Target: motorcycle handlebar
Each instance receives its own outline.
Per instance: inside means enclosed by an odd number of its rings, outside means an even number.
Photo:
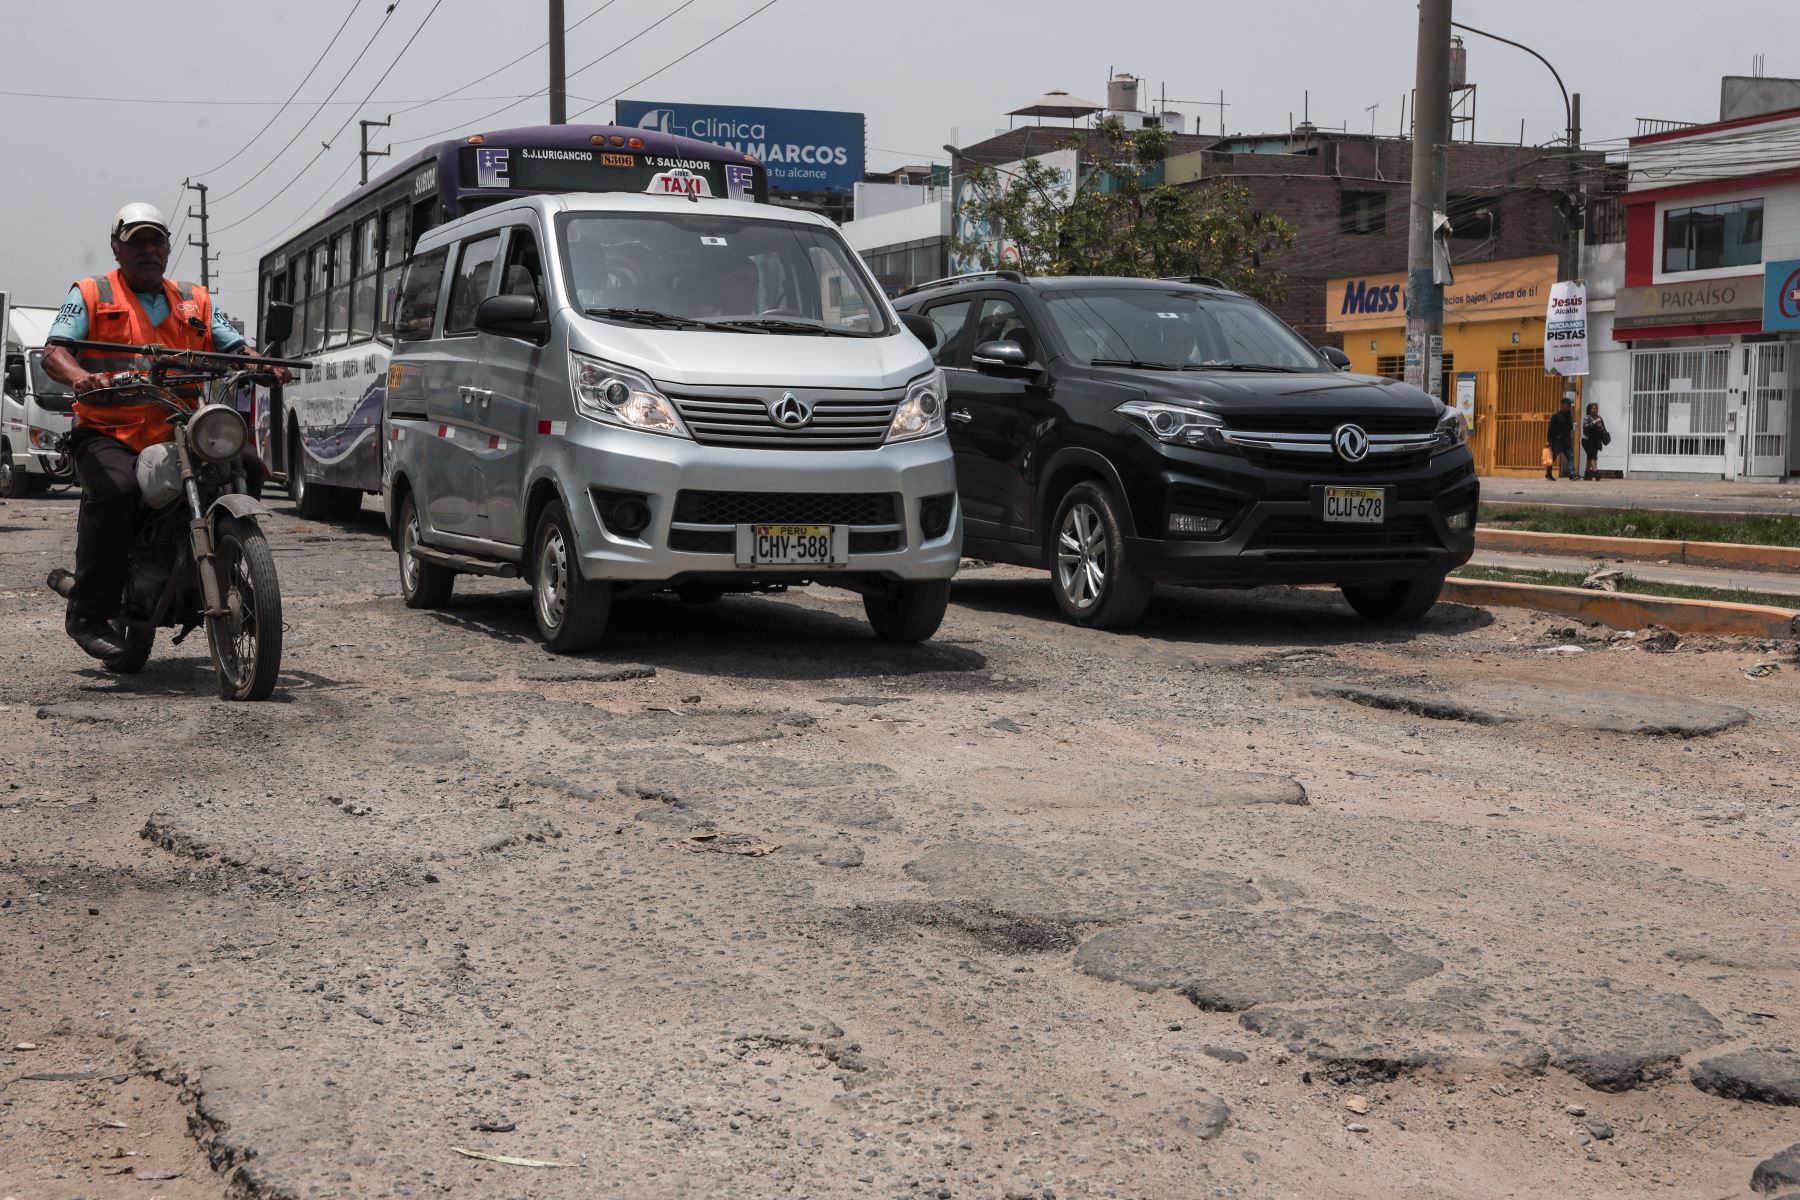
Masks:
[[[313,365],[310,360],[277,358],[169,348],[157,344],[139,345],[128,345],[71,339],[59,339],[55,344],[76,350],[90,350],[145,357],[157,362],[197,364],[201,362],[233,365],[254,370],[271,367],[305,370]]]

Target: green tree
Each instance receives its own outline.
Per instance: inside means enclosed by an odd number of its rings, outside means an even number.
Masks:
[[[953,242],[953,251],[990,269],[1016,264],[999,262],[999,243],[1016,249],[1018,269],[1035,275],[1216,276],[1234,289],[1266,302],[1284,298],[1284,274],[1263,267],[1263,257],[1291,247],[1295,230],[1285,219],[1255,210],[1246,189],[1219,183],[1191,189],[1162,180],[1171,135],[1159,127],[1129,132],[1115,119],[1098,124],[1099,137],[1089,144],[1074,138],[1066,146],[1081,150],[1084,160],[1074,180],[1036,157],[1006,175],[981,164],[966,168],[970,187],[957,224],[977,236]]]

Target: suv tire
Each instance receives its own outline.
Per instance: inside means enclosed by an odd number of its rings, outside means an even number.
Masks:
[[[1440,575],[1425,578],[1392,581],[1365,585],[1339,585],[1346,600],[1359,615],[1372,622],[1392,622],[1415,621],[1423,617],[1437,602],[1446,578]]]
[[[866,616],[878,637],[886,641],[898,643],[920,643],[932,637],[940,627],[948,606],[951,585],[949,579],[902,582],[891,594],[881,596],[866,594],[863,599]]]
[[[542,510],[533,539],[531,566],[533,614],[548,649],[555,654],[576,654],[594,648],[603,637],[609,619],[612,593],[609,583],[588,581],[581,573],[574,531],[560,500],[553,500]]]
[[[402,501],[396,523],[396,544],[402,597],[407,607],[415,609],[432,609],[441,607],[449,601],[457,574],[448,568],[414,558],[411,551],[421,541],[421,528],[415,497],[409,492]]]
[[[1109,489],[1096,481],[1083,481],[1070,488],[1057,506],[1048,539],[1047,552],[1055,598],[1064,616],[1075,624],[1092,628],[1114,628],[1131,624],[1143,614],[1154,586],[1129,560],[1120,508]]]

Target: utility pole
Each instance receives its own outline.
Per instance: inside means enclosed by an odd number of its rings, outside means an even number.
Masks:
[[[566,79],[564,42],[565,30],[564,0],[548,0],[549,18],[549,124],[559,125],[567,123],[566,106]]]
[[[201,251],[201,286],[210,290],[210,276],[211,258],[208,231],[207,191],[209,185],[188,183],[188,187],[199,194],[199,210],[197,214],[190,206],[189,218],[198,220],[201,229],[198,242],[190,235],[189,246],[196,247]]]
[[[380,121],[360,120],[360,148],[359,152],[360,168],[360,185],[366,185],[369,181],[369,159],[384,157],[391,154],[391,148],[380,151],[370,151],[369,146],[369,130],[374,127],[388,127],[391,123],[391,114],[388,119]]]
[[[1441,365],[1443,321],[1443,291],[1435,266],[1435,215],[1446,205],[1448,152],[1451,0],[1420,0],[1416,69],[1406,311],[1405,381],[1442,399]]]

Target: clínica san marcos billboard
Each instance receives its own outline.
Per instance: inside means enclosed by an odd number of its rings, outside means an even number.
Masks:
[[[1454,265],[1455,282],[1444,286],[1445,323],[1542,316],[1557,275],[1557,257],[1545,256]],[[1327,330],[1338,332],[1394,327],[1405,323],[1406,275],[1405,271],[1331,279],[1326,287]]]

